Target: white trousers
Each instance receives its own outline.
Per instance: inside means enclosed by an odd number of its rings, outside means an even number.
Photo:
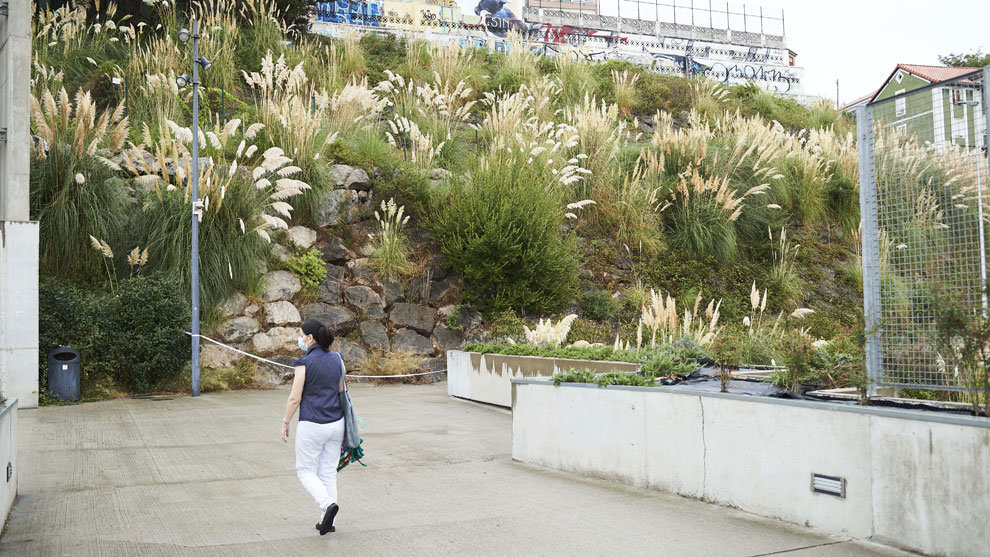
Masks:
[[[301,420],[297,423],[295,446],[297,475],[304,488],[313,496],[322,511],[331,504],[337,502],[337,492],[336,477],[341,448],[344,436],[344,419],[323,425]]]

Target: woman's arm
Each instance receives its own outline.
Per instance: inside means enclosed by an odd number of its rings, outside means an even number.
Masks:
[[[281,437],[283,441],[287,443],[289,436],[289,423],[294,415],[300,403],[305,379],[305,366],[295,366],[295,374],[289,396],[287,400],[285,412],[282,422]]]

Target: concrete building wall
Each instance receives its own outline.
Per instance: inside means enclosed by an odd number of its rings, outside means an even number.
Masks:
[[[27,0],[11,0],[8,4],[9,16],[0,18],[0,128],[6,129],[7,139],[0,142],[0,390],[7,398],[18,398],[20,407],[35,407],[38,401],[38,224],[29,221],[29,148],[31,139],[29,124],[30,27],[31,5]]]
[[[598,361],[475,353],[456,351],[447,351],[447,363],[448,395],[457,397],[507,407],[511,406],[512,388],[511,380],[526,378],[549,378],[559,371],[566,371],[570,369],[590,369],[597,372],[624,371],[636,371],[638,365],[630,363]]]
[[[17,400],[9,399],[4,403],[0,403],[0,534],[2,534],[4,525],[17,493],[17,476],[18,472],[17,459],[17,416],[16,412]],[[8,466],[10,473],[8,478]]]
[[[514,380],[512,455],[515,460],[705,499],[766,516],[815,527],[836,534],[874,540],[934,555],[982,555],[990,545],[990,529],[986,528],[990,500],[990,419],[934,415],[930,413],[857,407],[802,401],[789,401],[671,388],[599,387],[592,385],[553,385],[545,381]],[[813,472],[846,479],[846,498],[813,492],[810,486]]]

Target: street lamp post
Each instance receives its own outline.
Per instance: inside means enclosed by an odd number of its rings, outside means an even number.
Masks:
[[[199,196],[199,125],[198,121],[199,97],[199,66],[206,70],[211,65],[208,59],[199,55],[198,45],[199,35],[199,20],[193,20],[192,33],[185,29],[180,30],[178,38],[181,42],[185,43],[192,39],[193,43],[193,63],[191,84],[193,89],[192,112],[192,159],[191,194],[192,204],[191,227],[191,370],[192,396],[196,397],[200,395],[200,297],[199,274],[199,225],[203,211],[203,203]],[[181,88],[190,83],[189,77],[184,73],[176,79],[177,85]]]

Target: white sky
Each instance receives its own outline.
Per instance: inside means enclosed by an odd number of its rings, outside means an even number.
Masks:
[[[827,2],[803,0],[756,0],[746,3],[746,14],[757,13],[762,5],[765,15],[779,16],[784,11],[788,47],[798,53],[797,64],[805,68],[804,93],[834,99],[838,78],[840,102],[849,102],[878,88],[898,63],[927,64],[936,65],[940,54],[968,52],[981,47],[985,53],[990,49],[990,0],[832,0]],[[641,0],[639,7],[642,19],[655,19],[654,0]],[[691,11],[680,7],[690,4],[690,0],[676,0],[678,23],[688,23]],[[637,6],[635,0],[621,0],[622,17],[636,17]],[[599,0],[603,14],[615,15],[616,0]],[[696,11],[696,25],[708,25],[708,16]],[[660,7],[662,20],[669,21],[673,9]],[[732,12],[742,12],[743,3],[734,1],[729,4]],[[758,18],[746,18],[751,31],[759,28]],[[711,2],[714,10],[725,9],[725,0]],[[694,0],[695,8],[708,7],[707,0]],[[734,16],[733,28],[741,28],[742,16]],[[724,14],[720,22],[714,21],[714,27],[725,26]],[[671,0],[658,0],[658,4],[671,4]]]

